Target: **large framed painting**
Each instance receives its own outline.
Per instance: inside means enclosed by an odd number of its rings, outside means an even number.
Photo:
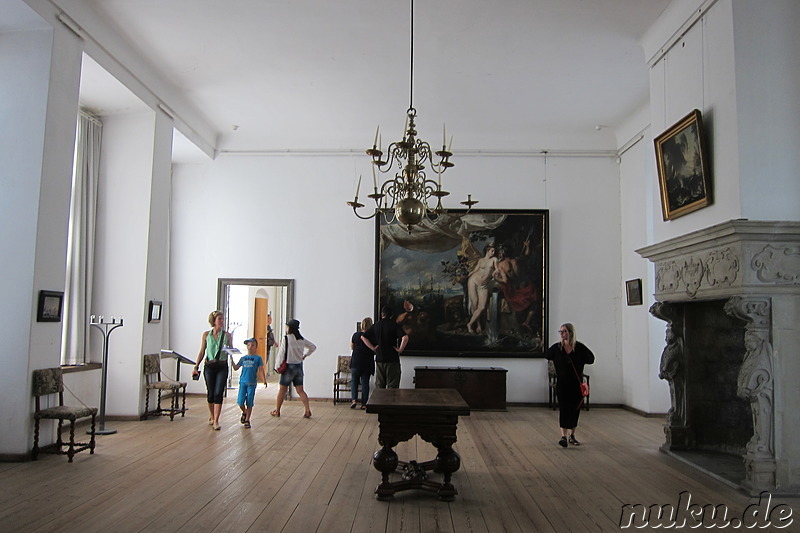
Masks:
[[[388,224],[379,216],[376,225],[376,311],[387,305],[395,318],[410,338],[404,356],[541,357],[547,346],[548,250],[548,210],[513,210],[495,211],[473,210],[468,213],[453,210],[413,227],[411,232],[396,223]]]
[[[710,205],[712,200],[707,150],[706,152],[701,111],[694,110],[654,140],[660,188],[663,220],[670,220]]]

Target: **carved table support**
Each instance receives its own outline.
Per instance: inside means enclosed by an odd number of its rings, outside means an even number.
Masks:
[[[755,493],[766,488],[774,488],[776,484],[776,469],[774,443],[774,394],[773,371],[773,351],[770,339],[771,324],[772,324],[770,298],[750,296],[746,297],[734,296],[726,303],[724,309],[728,315],[747,321],[744,340],[746,352],[737,380],[737,395],[750,403],[753,421],[754,434],[747,444],[744,457],[746,472],[745,487]]]

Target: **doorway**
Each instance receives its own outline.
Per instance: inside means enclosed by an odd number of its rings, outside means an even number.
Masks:
[[[217,308],[223,312],[226,320],[226,330],[231,332],[233,347],[244,351],[244,341],[249,338],[257,339],[259,348],[258,353],[262,358],[270,371],[270,362],[274,362],[274,356],[278,349],[273,346],[268,346],[268,327],[272,327],[276,339],[280,339],[283,332],[282,324],[293,316],[294,298],[294,279],[222,278],[218,278]],[[238,372],[230,372],[228,387],[238,386]]]

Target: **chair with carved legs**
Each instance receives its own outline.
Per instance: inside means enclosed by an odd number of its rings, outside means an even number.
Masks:
[[[35,423],[32,459],[36,460],[40,453],[68,455],[68,462],[72,462],[75,454],[86,449],[90,450],[90,454],[94,454],[95,444],[95,431],[97,408],[84,406],[76,407],[64,405],[64,388],[61,367],[34,370],[32,392],[35,398],[35,408],[34,417]],[[56,442],[39,448],[40,420],[49,419],[58,420]],[[75,442],[75,421],[91,416],[90,442]],[[58,405],[42,408],[42,398],[58,394]],[[65,419],[70,421],[70,437],[68,443],[62,440],[62,426]],[[64,446],[69,446],[65,451]]]
[[[142,418],[146,420],[150,416],[169,416],[172,421],[177,413],[185,417],[186,405],[186,391],[187,383],[165,379],[162,379],[160,364],[160,354],[146,354],[144,357],[144,372],[146,381],[145,388],[146,402],[145,407],[145,411]],[[162,409],[161,402],[162,391],[171,391],[170,407]],[[150,390],[157,390],[157,405],[153,410],[149,410]]]
[[[353,385],[350,370],[350,366],[351,356],[339,355],[337,359],[337,370],[333,376],[333,401],[334,405],[340,401],[351,401],[351,388]],[[348,393],[344,398],[342,395],[343,393]]]

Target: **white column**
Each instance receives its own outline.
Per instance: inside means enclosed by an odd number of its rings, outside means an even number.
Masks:
[[[3,192],[0,202],[0,247],[4,252],[0,264],[5,280],[0,289],[0,298],[6,311],[6,331],[14,333],[4,339],[3,372],[0,376],[0,401],[3,405],[2,428],[0,435],[0,457],[17,458],[29,452],[32,441],[32,418],[31,373],[33,369],[60,366],[61,322],[36,323],[38,294],[40,290],[64,291],[68,218],[82,47],[80,39],[59,23],[54,29],[0,33],[0,91],[4,94],[0,127],[0,168]]]
[[[124,317],[125,325],[114,332],[109,339],[108,378],[106,393],[106,412],[108,416],[136,417],[140,414],[143,401],[142,357],[146,353],[157,353],[162,347],[162,323],[147,323],[149,300],[163,301],[165,314],[169,312],[166,290],[167,272],[171,162],[172,119],[159,110],[133,115],[106,117],[104,121],[103,154],[101,160],[101,178],[98,196],[97,241],[92,314]],[[102,358],[100,336],[93,338],[92,361],[98,361]]]

